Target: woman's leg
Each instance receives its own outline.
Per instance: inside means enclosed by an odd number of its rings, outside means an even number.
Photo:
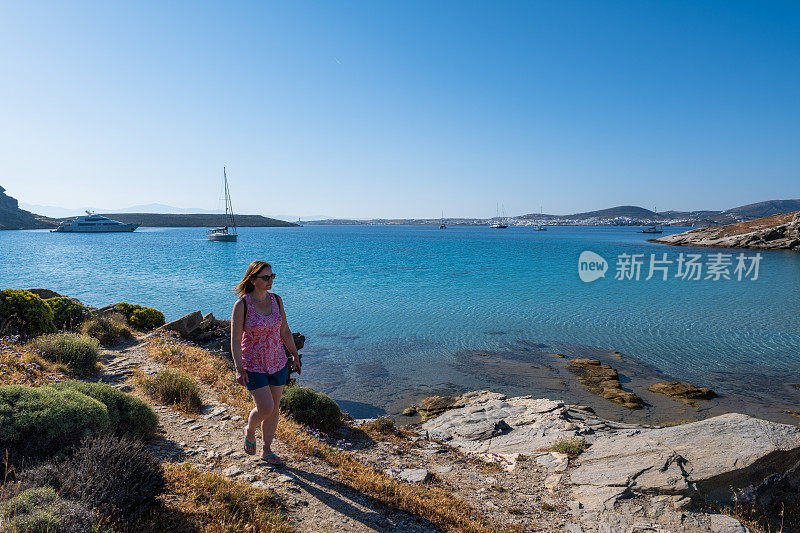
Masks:
[[[283,385],[279,386],[274,386],[270,385],[269,388],[271,394],[271,398],[275,407],[268,417],[263,420],[261,424],[262,430],[263,445],[262,452],[262,458],[272,453],[271,446],[277,427],[279,416],[279,411],[280,401],[284,387]]]
[[[255,402],[255,406],[251,411],[248,418],[248,422],[245,428],[248,440],[255,443],[255,429],[267,418],[271,415],[275,405],[272,394],[270,392],[271,387],[266,386],[250,391],[250,393]]]

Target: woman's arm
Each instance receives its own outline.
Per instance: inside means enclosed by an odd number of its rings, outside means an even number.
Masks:
[[[231,320],[231,352],[235,368],[237,382],[244,386],[248,382],[247,373],[243,370],[241,350],[241,343],[243,331],[244,309],[244,303],[240,298],[235,304],[233,308]]]
[[[281,331],[281,337],[284,344],[289,351],[292,357],[291,364],[292,364],[291,368],[299,374],[301,372],[297,350],[292,333],[288,325],[282,300],[277,294],[275,294],[279,307],[280,313],[282,318]]]

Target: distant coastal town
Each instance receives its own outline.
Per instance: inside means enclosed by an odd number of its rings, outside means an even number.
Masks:
[[[438,218],[364,219],[347,219],[325,218],[292,222],[260,215],[237,215],[237,225],[244,227],[296,227],[300,225],[417,225],[482,226],[498,223],[514,226],[655,226],[702,227],[723,225],[744,222],[764,217],[793,212],[800,210],[800,199],[762,201],[719,211],[710,210],[688,211],[656,211],[636,206],[620,206],[594,211],[565,215],[537,213],[487,218],[447,217]],[[209,227],[224,223],[224,214],[208,213],[193,213],[103,212],[102,215],[127,224],[138,224],[144,227]],[[5,190],[0,186],[0,229],[35,229],[56,228],[62,221],[70,220],[75,217],[50,217],[20,209],[18,200],[5,194]]]

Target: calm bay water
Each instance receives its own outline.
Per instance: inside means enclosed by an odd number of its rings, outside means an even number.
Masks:
[[[644,242],[647,236],[630,227],[557,227],[541,233],[520,226],[498,231],[484,227],[354,226],[310,226],[298,228],[242,228],[239,243],[207,242],[202,228],[142,228],[132,234],[76,235],[34,231],[0,231],[0,288],[47,287],[96,307],[123,301],[159,308],[170,320],[199,309],[227,319],[235,298],[230,290],[253,259],[269,260],[278,276],[273,288],[284,299],[291,328],[307,335],[305,382],[354,407],[388,408],[398,398],[418,390],[433,392],[448,387],[494,386],[493,376],[467,377],[452,365],[457,352],[513,350],[522,343],[538,343],[552,351],[583,345],[620,351],[676,378],[733,392],[737,382],[729,376],[763,376],[769,380],[797,383],[800,366],[800,253],[763,251],[758,280],[683,280],[673,277],[678,268],[672,263],[669,280],[645,279],[651,252],[675,261],[679,253],[702,253],[704,260],[721,250],[668,247]],[[608,259],[610,274],[592,283],[582,283],[577,274],[578,255],[589,249]],[[616,257],[622,253],[646,255],[641,280],[613,280]]]

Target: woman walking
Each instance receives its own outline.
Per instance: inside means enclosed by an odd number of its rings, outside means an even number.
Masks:
[[[237,381],[248,389],[255,402],[243,432],[245,453],[256,454],[255,428],[261,426],[263,443],[261,456],[268,463],[277,466],[282,465],[280,458],[272,452],[271,447],[278,423],[280,399],[291,369],[300,374],[299,358],[291,332],[288,326],[282,300],[279,295],[269,292],[275,277],[270,264],[262,261],[254,261],[248,267],[242,280],[235,288],[239,298],[233,308],[231,323],[231,349],[235,367]],[[290,353],[289,359],[285,354],[284,344]]]

